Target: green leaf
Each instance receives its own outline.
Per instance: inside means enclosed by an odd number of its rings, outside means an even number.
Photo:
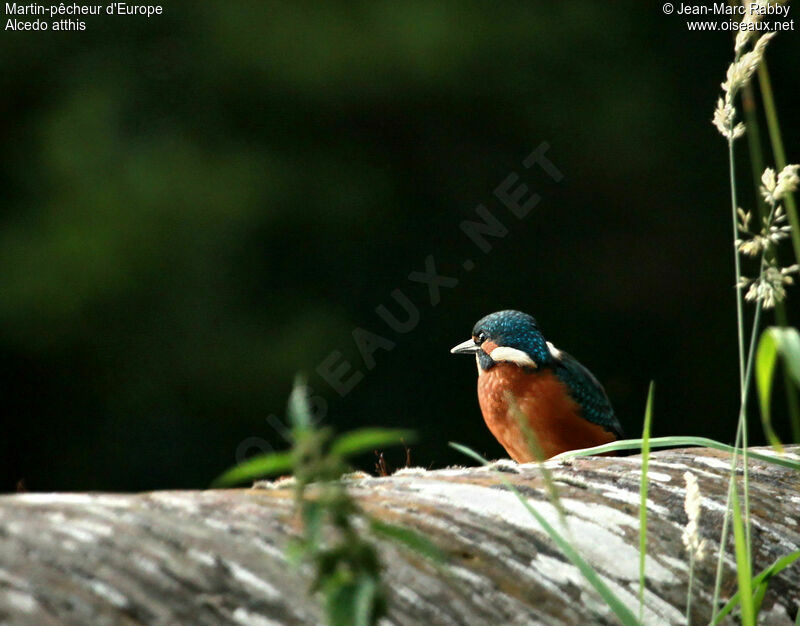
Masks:
[[[753,579],[753,584],[759,587],[767,585],[770,579],[800,559],[800,550],[799,550],[779,558],[766,568]],[[715,625],[721,622],[739,603],[740,593],[736,592],[718,614],[713,623]]]
[[[437,563],[441,564],[445,563],[446,559],[444,553],[431,541],[423,535],[413,530],[401,526],[388,523],[375,519],[371,519],[370,524],[372,531],[393,541],[398,542],[415,552]]]
[[[758,615],[761,609],[762,602],[767,590],[767,582],[761,582],[763,583],[756,585],[753,598],[754,608],[754,614]]]
[[[639,600],[640,604],[639,613],[639,621],[643,620],[646,557],[647,547],[647,511],[648,477],[650,446],[650,436],[655,385],[654,381],[651,381],[649,388],[645,411],[642,439],[642,456],[639,515],[640,521],[639,546]]]
[[[732,511],[737,576],[740,596],[742,622],[744,626],[755,626],[755,617],[752,587],[752,574],[750,556],[748,552],[743,519],[738,496],[738,489],[733,483],[731,495]]]
[[[332,445],[331,452],[343,457],[349,457],[360,453],[367,452],[383,447],[397,445],[406,441],[413,441],[415,436],[414,431],[399,429],[363,428],[351,431],[340,436]]]
[[[650,438],[650,447],[653,448],[693,446],[710,448],[730,453],[734,452],[736,448],[708,438],[689,436],[670,436],[666,437]],[[572,450],[558,455],[549,460],[562,460],[579,457],[603,454],[621,450],[640,449],[643,443],[642,439],[627,439],[580,450]],[[796,470],[800,470],[800,462],[790,458],[765,454],[748,450],[748,458],[774,464]],[[736,454],[741,454],[740,450]]]
[[[290,451],[259,455],[251,458],[228,470],[212,481],[211,487],[222,487],[234,485],[249,480],[254,480],[266,476],[291,471],[293,464],[293,457]]]
[[[771,425],[771,413],[770,409],[774,371],[779,355],[783,358],[787,372],[796,385],[800,388],[800,333],[794,328],[770,327],[764,330],[759,341],[756,360],[756,379],[760,402],[762,421],[765,435],[772,445],[780,450],[781,444]]]
[[[614,594],[588,562],[584,560],[571,544],[557,531],[548,522],[515,487],[509,480],[500,474],[500,479],[509,490],[513,492],[525,508],[535,519],[566,556],[581,572],[586,579],[595,589],[624,626],[637,626],[639,622],[627,606]],[[489,465],[488,461],[466,446],[450,442],[450,446],[484,465]]]

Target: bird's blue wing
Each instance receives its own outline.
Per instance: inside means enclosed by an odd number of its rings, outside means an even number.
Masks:
[[[565,383],[571,396],[581,407],[583,417],[613,433],[619,438],[624,438],[623,430],[614,412],[610,402],[602,386],[592,373],[572,356],[562,351],[554,351],[555,365],[555,371],[560,380]]]

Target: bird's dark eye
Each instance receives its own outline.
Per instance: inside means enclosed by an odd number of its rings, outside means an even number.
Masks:
[[[480,345],[487,339],[487,335],[484,331],[480,331],[475,337],[475,340],[476,344]]]

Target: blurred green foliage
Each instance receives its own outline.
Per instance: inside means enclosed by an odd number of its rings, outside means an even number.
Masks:
[[[475,396],[474,368],[449,356],[448,348],[467,337],[475,320],[494,309],[513,307],[535,314],[551,341],[575,354],[602,379],[628,431],[637,432],[650,378],[661,388],[653,433],[733,437],[738,396],[725,146],[708,121],[732,45],[725,33],[689,33],[680,20],[644,3],[502,2],[167,3],[159,18],[92,18],[83,33],[6,33],[0,42],[0,268],[0,346],[4,410],[3,488],[58,489],[137,489],[202,485],[234,462],[237,445],[248,437],[261,437],[278,450],[287,444],[265,417],[280,412],[296,371],[311,373],[310,385],[328,401],[328,419],[340,432],[365,425],[412,428],[421,435],[411,461],[428,467],[459,460],[445,443],[453,437],[491,457],[502,453],[482,423]],[[768,54],[791,162],[799,159],[795,60],[800,39],[790,32],[779,36]],[[482,202],[511,230],[483,257],[457,227]],[[519,222],[497,203],[492,191],[514,170],[544,198],[531,215]],[[314,374],[319,362],[338,349],[366,378],[343,400]],[[399,287],[420,309],[421,321],[413,333],[394,335],[374,312]],[[406,279],[433,253],[439,271],[462,281],[431,308],[426,286]],[[566,180],[557,184],[520,167],[521,160],[544,139]],[[375,370],[367,371],[350,336],[358,325],[396,342],[394,350],[375,352]],[[469,275],[460,268],[465,257],[477,262]],[[797,324],[797,295],[788,304]]]

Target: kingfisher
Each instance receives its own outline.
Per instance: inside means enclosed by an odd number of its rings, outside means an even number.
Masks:
[[[566,451],[604,444],[624,437],[622,429],[604,389],[592,373],[574,358],[545,339],[536,320],[528,314],[513,309],[490,313],[475,324],[471,339],[452,347],[451,354],[475,354],[478,371],[478,399],[484,419],[490,431],[513,459],[520,463],[546,459]]]

